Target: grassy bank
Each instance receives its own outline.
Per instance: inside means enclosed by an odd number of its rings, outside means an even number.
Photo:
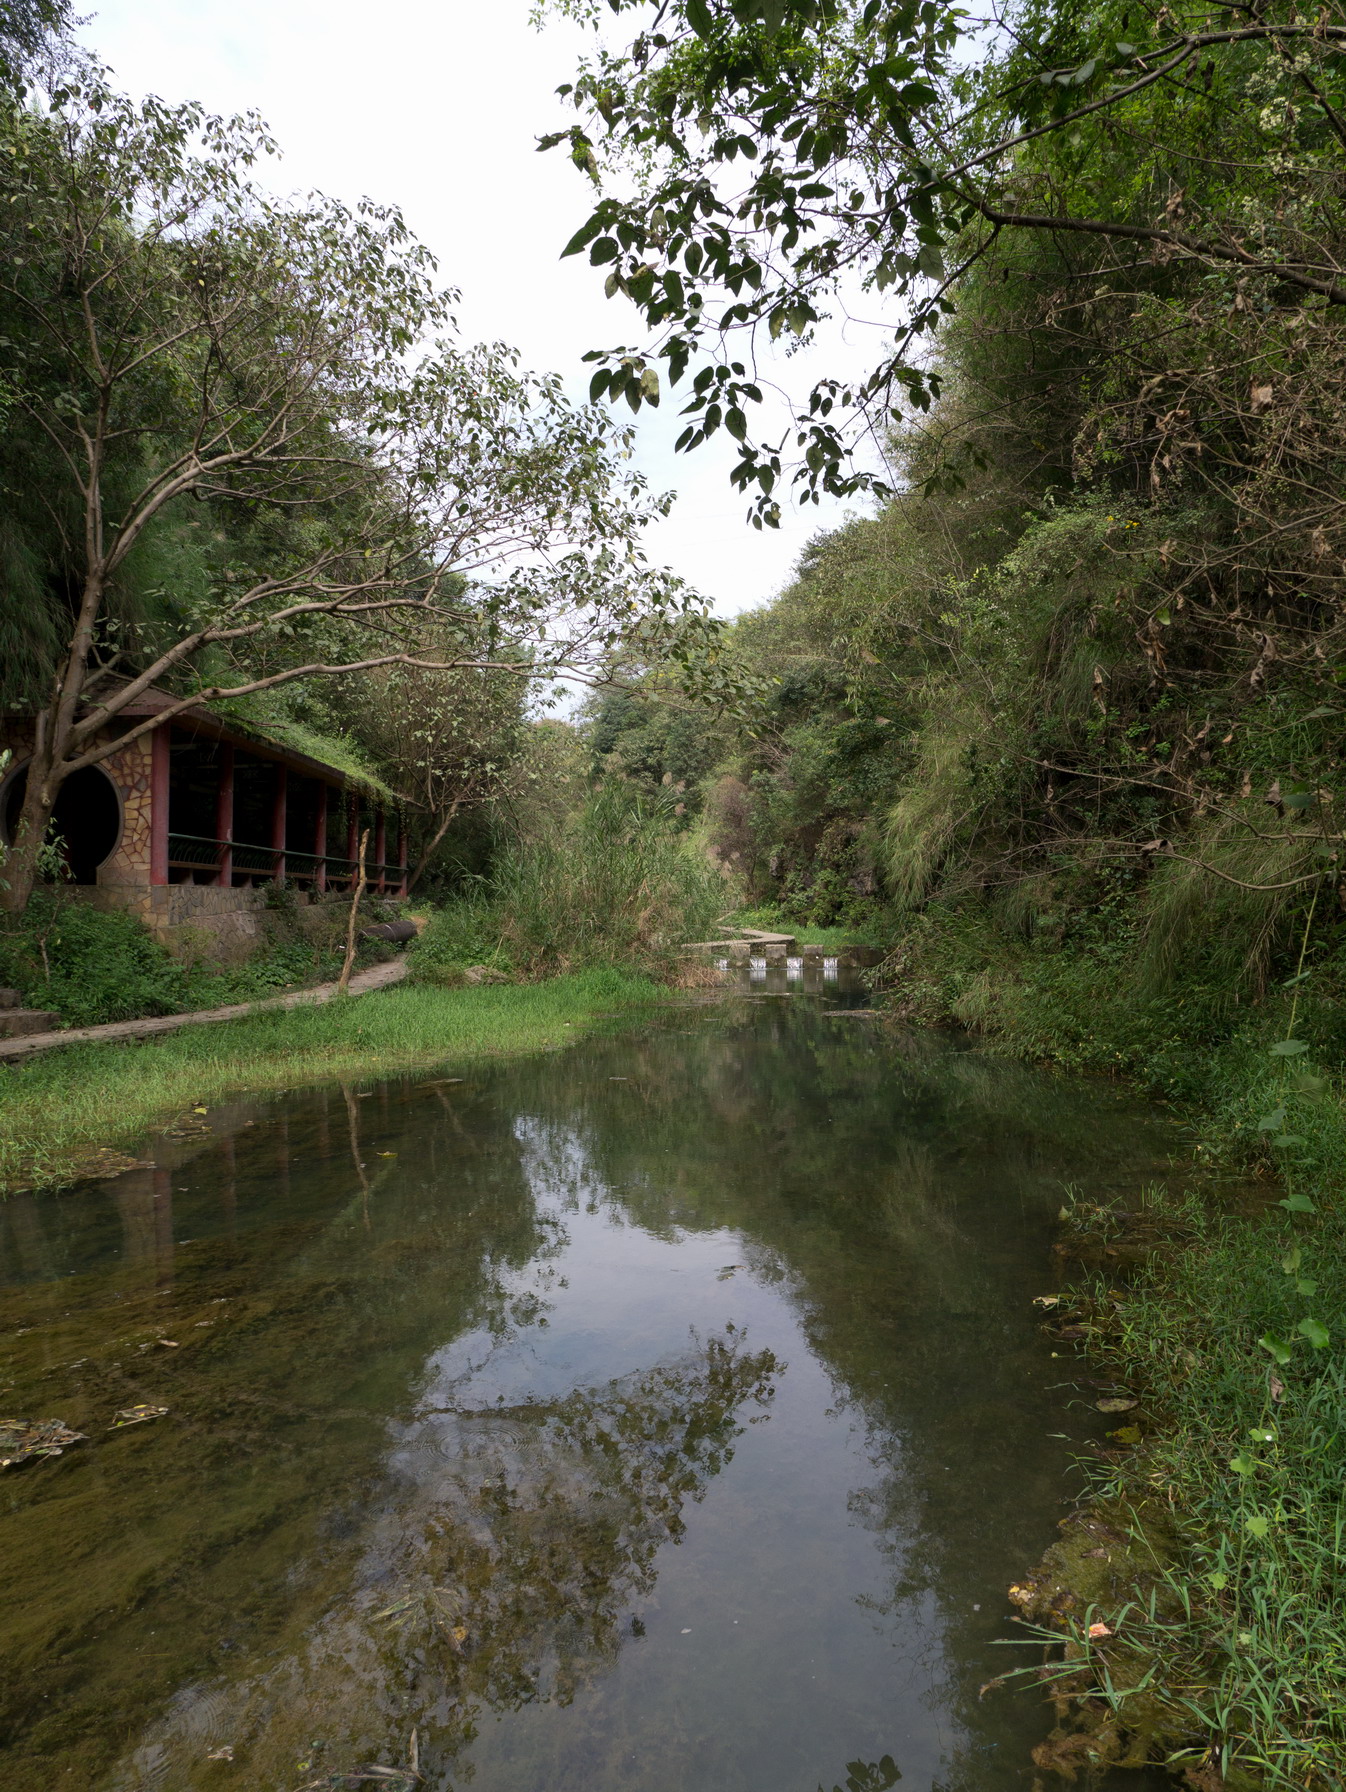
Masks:
[[[1099,1523],[1134,1531],[1115,1576],[1098,1583],[1086,1554],[1064,1572],[1050,1557],[1028,1614],[1059,1630],[1052,1589],[1074,1593],[1072,1670],[1055,1746],[1080,1765],[1096,1747],[1099,1762],[1173,1756],[1211,1788],[1339,1788],[1346,1747],[1346,1222],[1339,1196],[1346,1171],[1346,1118],[1340,1083],[1342,1009],[1336,933],[1301,936],[1256,1001],[1238,1000],[1208,954],[1195,954],[1160,988],[1146,980],[1133,918],[1120,906],[1102,924],[1015,942],[980,916],[927,910],[892,957],[890,1003],[909,1017],[961,1021],[1002,1051],[1083,1071],[1124,1076],[1170,1103],[1185,1120],[1195,1164],[1239,1173],[1243,1212],[1233,1213],[1210,1178],[1193,1174],[1193,1195],[1136,1213],[1099,1216],[1106,1238],[1154,1255],[1135,1280],[1111,1289],[1085,1275],[1078,1291],[1084,1346],[1142,1401],[1118,1426],[1116,1449],[1098,1472]],[[1087,1623],[1106,1624],[1108,1635],[1090,1643]]]
[[[333,1079],[367,1080],[445,1063],[461,1065],[488,1057],[533,1051],[568,1042],[602,1015],[655,1002],[667,992],[642,976],[615,970],[595,969],[529,985],[452,989],[404,986],[355,999],[262,1014],[233,1022],[199,1026],[143,1043],[73,1046],[0,1070],[0,1188],[43,1186],[66,1180],[101,1149],[127,1149],[178,1114],[244,1093],[262,1093]]]
[[[1185,1249],[1152,1268],[1100,1328],[1099,1348],[1152,1405],[1153,1429],[1141,1450],[1115,1467],[1107,1491],[1134,1503],[1159,1499],[1181,1544],[1155,1618],[1141,1606],[1116,1612],[1118,1637],[1129,1637],[1160,1664],[1160,1679],[1174,1699],[1177,1732],[1196,1723],[1216,1739],[1216,1760],[1227,1781],[1291,1788],[1339,1786],[1346,1750],[1346,1556],[1342,1550],[1346,1515],[1346,1370],[1338,1339],[1316,1347],[1299,1329],[1306,1317],[1346,1308],[1346,1227],[1337,1213],[1296,1218],[1274,1208],[1275,1217],[1251,1221],[1208,1217]],[[1275,1355],[1258,1341],[1264,1338],[1281,1342]]]

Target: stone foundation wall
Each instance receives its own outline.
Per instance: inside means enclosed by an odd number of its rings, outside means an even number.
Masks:
[[[75,889],[71,893],[99,908],[132,913],[176,956],[190,957],[205,963],[239,963],[267,942],[265,901],[261,889],[182,884],[151,886],[146,882],[111,882],[100,872],[99,885]]]

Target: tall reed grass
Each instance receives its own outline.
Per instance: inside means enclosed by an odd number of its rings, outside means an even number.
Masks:
[[[421,981],[453,981],[465,965],[480,963],[532,979],[601,964],[626,966],[656,973],[668,965],[682,942],[704,936],[733,898],[723,878],[677,830],[672,803],[610,784],[598,791],[578,814],[546,836],[508,846],[497,859],[492,875],[433,917],[411,954],[412,976]]]

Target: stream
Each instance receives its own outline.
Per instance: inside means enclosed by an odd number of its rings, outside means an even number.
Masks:
[[[0,1474],[0,1772],[7,1792],[284,1792],[351,1785],[450,1792],[884,1792],[1028,1792],[1051,1711],[1036,1692],[978,1688],[1035,1655],[1018,1646],[1005,1587],[1038,1560],[1081,1484],[1071,1459],[1106,1430],[1081,1360],[1054,1355],[1031,1299],[1052,1288],[1051,1245],[1066,1184],[1097,1198],[1167,1173],[1172,1134],[1163,1116],[1108,1086],[1034,1072],[939,1034],[891,1034],[831,991],[685,1002],[537,1057],[217,1107],[146,1150],[142,1166],[102,1184],[0,1201],[0,1417],[61,1418],[88,1440]],[[1107,1792],[1159,1792],[1159,1772],[1111,1776]]]

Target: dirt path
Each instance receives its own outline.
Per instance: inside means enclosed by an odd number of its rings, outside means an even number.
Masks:
[[[15,1059],[57,1047],[88,1042],[98,1043],[141,1038],[170,1032],[186,1026],[231,1020],[274,1009],[291,1009],[305,1004],[326,1002],[336,994],[338,985],[334,982],[255,1002],[73,1029],[51,1031],[0,1042],[0,1060]],[[407,974],[406,959],[397,959],[351,977],[349,992],[354,997],[396,983]]]

